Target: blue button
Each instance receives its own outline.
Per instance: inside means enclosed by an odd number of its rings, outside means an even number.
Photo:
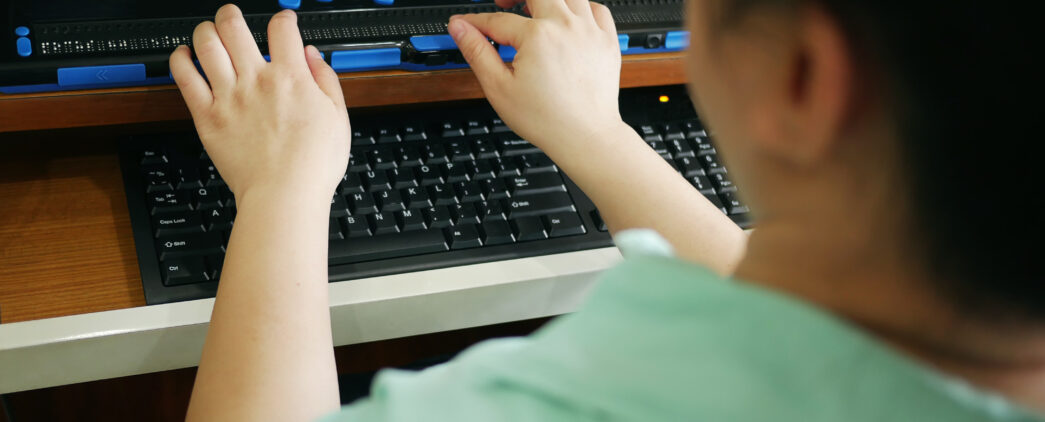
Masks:
[[[25,37],[29,35],[30,31],[28,27],[24,26],[20,26],[16,28],[15,27],[14,34],[20,37]]]
[[[454,50],[458,49],[457,45],[450,35],[435,35],[431,36],[414,36],[410,37],[411,44],[419,51],[431,51]]]
[[[498,52],[503,61],[513,61],[517,53],[517,51],[514,47],[506,45],[499,45],[498,48]]]
[[[397,48],[384,48],[378,49],[339,51],[332,52],[331,65],[334,70],[339,72],[364,70],[387,67],[398,66],[401,62],[401,51]]]
[[[18,55],[22,57],[29,57],[32,53],[32,45],[30,39],[25,37],[21,37],[16,40],[16,47]]]
[[[629,47],[630,36],[626,34],[619,34],[618,37],[621,52],[626,51],[627,51]]]
[[[394,4],[394,0],[373,0],[376,5],[386,6],[390,6]]]
[[[296,10],[300,8],[301,4],[301,0],[278,0],[278,3],[281,8],[288,9],[292,9]]]
[[[57,72],[59,87],[69,87],[83,85],[91,85],[110,84],[130,82],[141,82],[146,80],[146,70],[144,64],[128,64],[124,65],[95,66],[66,68],[59,68]]]
[[[664,43],[664,47],[668,49],[685,49],[689,43],[689,31],[672,31],[667,33]]]

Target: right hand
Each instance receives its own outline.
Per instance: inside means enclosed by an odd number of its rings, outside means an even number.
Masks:
[[[607,130],[616,130],[622,126],[618,105],[619,80],[621,62],[619,44],[614,22],[606,6],[586,0],[529,0],[526,5],[533,18],[507,13],[470,14],[451,17],[449,31],[476,75],[490,103],[509,127],[519,135],[543,149],[556,139],[584,141],[596,138]],[[503,62],[487,37],[500,44],[513,46],[518,52],[511,68]],[[516,0],[498,0],[503,8]]]

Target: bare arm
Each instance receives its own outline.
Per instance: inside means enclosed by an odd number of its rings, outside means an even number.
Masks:
[[[188,412],[188,420],[310,420],[337,409],[339,401],[327,296],[327,229],[330,199],[347,163],[349,151],[349,122],[337,77],[314,48],[304,49],[292,11],[275,15],[269,25],[271,63],[265,63],[238,9],[228,5],[219,10],[214,23],[204,22],[194,32],[194,46],[207,80],[194,68],[188,48],[181,47],[171,55],[171,71],[191,112],[203,144],[236,197],[238,213],[231,236],[213,313]]]
[[[531,0],[526,3],[533,19],[510,14],[464,15],[451,20],[450,31],[474,71],[489,101],[512,129],[545,151],[594,201],[612,231],[634,228],[653,228],[666,237],[681,258],[704,264],[722,274],[731,273],[743,254],[746,237],[742,231],[693,188],[646,144],[620,117],[617,101],[621,61],[617,33],[607,7],[585,0]],[[518,52],[511,68],[504,65],[486,37],[499,43],[514,46]],[[512,6],[517,0],[498,0],[502,7]]]

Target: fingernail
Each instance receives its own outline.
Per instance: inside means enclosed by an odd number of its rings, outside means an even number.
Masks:
[[[458,38],[463,35],[464,31],[465,31],[464,22],[459,19],[451,19],[448,25],[448,31],[453,38]]]

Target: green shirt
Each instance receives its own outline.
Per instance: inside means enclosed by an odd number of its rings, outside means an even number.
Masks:
[[[557,319],[530,337],[487,341],[467,350],[448,363],[419,372],[385,370],[377,377],[370,397],[351,404],[325,421],[616,421],[846,421],[1045,421],[999,397],[982,391],[909,360],[832,315],[793,298],[749,284],[721,278],[705,268],[665,256],[671,249],[653,232],[639,231],[619,234],[616,242],[628,259],[606,273],[579,312]]]

